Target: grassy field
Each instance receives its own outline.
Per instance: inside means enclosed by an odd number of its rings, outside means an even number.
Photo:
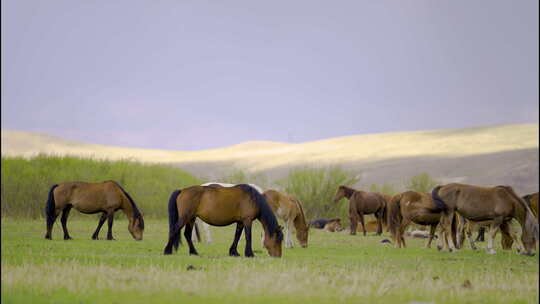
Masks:
[[[331,233],[311,229],[309,248],[285,249],[282,259],[271,258],[263,251],[258,236],[254,242],[255,258],[234,258],[226,256],[233,236],[233,227],[213,228],[214,244],[196,243],[200,256],[187,256],[187,247],[181,247],[176,254],[167,257],[162,254],[167,235],[167,220],[147,220],[144,241],[133,241],[127,230],[127,222],[123,220],[115,221],[114,234],[117,241],[89,240],[98,221],[79,219],[68,222],[73,241],[63,241],[60,224],[56,223],[52,242],[44,239],[45,221],[13,219],[3,217],[1,225],[1,288],[2,303],[266,303],[332,303],[337,302],[396,303],[429,302],[436,303],[537,303],[539,299],[538,256],[531,258],[500,250],[500,243],[496,256],[487,255],[484,250],[474,251],[467,248],[457,253],[440,253],[435,249],[422,248],[423,240],[409,240],[407,249],[397,249],[380,243],[381,237],[371,236],[350,236],[344,233]],[[254,236],[260,235],[260,225],[256,223]],[[243,253],[244,241],[243,237],[238,251]],[[107,232],[102,230],[101,237]]]

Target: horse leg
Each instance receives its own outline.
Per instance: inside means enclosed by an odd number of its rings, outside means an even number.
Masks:
[[[485,227],[480,227],[478,231],[478,234],[476,239],[475,242],[484,242],[484,239],[485,229],[486,231]]]
[[[500,227],[501,232],[502,236],[502,241],[504,241],[505,237],[510,238],[513,242],[517,244],[518,248],[518,253],[524,253],[525,249],[522,243],[522,242],[519,241],[517,232],[512,228],[511,223],[511,222],[507,221],[509,222],[503,222]],[[511,243],[508,249],[506,246],[502,246],[504,250],[510,250],[512,246],[511,247]]]
[[[45,237],[45,239],[47,239],[51,240],[52,238],[52,230],[57,217],[60,214],[61,210],[55,209],[55,214],[53,218],[51,220],[47,219],[47,231]]]
[[[460,215],[454,215],[456,216],[458,221],[457,234],[456,238],[457,240],[456,248],[461,249],[463,245],[465,238],[465,233],[464,233],[466,225],[467,226],[471,224],[467,222],[466,222],[465,218]]]
[[[202,222],[203,227],[205,231],[207,243],[212,243],[212,238],[210,229],[210,225],[204,222]]]
[[[293,244],[291,236],[291,231],[292,219],[289,218],[286,223],[286,241],[285,248],[293,248]]]
[[[107,239],[108,240],[114,240],[112,233],[112,229],[114,218],[114,211],[107,213],[108,226]]]
[[[469,241],[470,246],[472,250],[477,250],[477,248],[473,239],[472,234],[472,226],[474,225],[473,223],[469,221],[469,222],[465,228],[466,229],[465,231],[467,238]]]
[[[349,218],[350,218],[350,235],[356,235],[356,232],[359,219],[357,214],[351,214]]]
[[[187,222],[185,227],[184,234],[185,237],[187,241],[189,248],[189,254],[192,255],[198,255],[198,254],[193,244],[192,238],[192,234],[195,223],[195,219],[190,220],[192,221]]]
[[[70,211],[72,207],[72,205],[67,205],[62,212],[61,221],[62,226],[64,234],[64,240],[67,240],[72,239],[69,234],[68,232],[67,225],[67,219]]]
[[[93,241],[94,240],[98,240],[98,236],[101,228],[104,223],[105,222],[107,218],[107,214],[104,212],[103,212],[101,217],[100,217],[98,225],[95,231],[92,236]]]
[[[453,219],[455,215],[453,210],[449,210],[447,214],[442,214],[440,220],[439,224],[441,228],[441,236],[438,240],[437,250],[442,251],[447,251],[451,252],[456,249],[454,247],[453,241],[451,241],[451,235],[452,233],[451,228]]]
[[[425,248],[431,248],[431,244],[436,231],[437,225],[438,224],[432,224],[430,227],[430,232],[428,240],[426,244]]]
[[[239,222],[238,221],[237,225],[234,239],[232,244],[229,250],[229,255],[232,256],[240,256],[240,255],[237,250],[237,246],[242,233],[242,231],[244,228],[244,227],[243,223]]]
[[[366,236],[366,230],[364,222],[364,217],[363,213],[360,213],[359,216],[360,223],[363,229],[363,235]]]
[[[252,240],[251,236],[252,230],[252,226],[251,228],[252,222],[250,221],[244,223],[245,235],[246,240],[245,255],[247,257],[254,257],[254,254],[252,250]]]
[[[398,248],[406,248],[406,243],[404,237],[404,233],[411,221],[409,219],[405,218],[403,218],[401,224],[399,228],[398,237]]]
[[[494,219],[492,224],[490,225],[488,235],[488,244],[486,250],[488,254],[495,254],[496,252],[493,247],[493,243],[495,235],[499,227],[502,223],[503,221],[503,217],[499,217]]]
[[[377,230],[376,235],[381,235],[382,233],[382,216],[383,212],[382,211],[378,211],[376,214],[377,220]]]

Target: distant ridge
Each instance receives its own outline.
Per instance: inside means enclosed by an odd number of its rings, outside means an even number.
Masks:
[[[468,128],[384,133],[346,136],[294,144],[288,143],[262,141],[246,142],[222,148],[194,151],[179,151],[117,147],[82,143],[37,133],[8,130],[2,129],[2,156],[14,156],[31,157],[40,153],[59,155],[71,155],[104,159],[129,159],[145,162],[174,164],[202,177],[217,178],[225,171],[236,168],[251,172],[267,173],[271,180],[285,176],[290,168],[308,166],[325,166],[336,165],[362,173],[362,183],[394,182],[414,173],[416,169],[421,170],[423,166],[433,176],[445,180],[458,180],[480,184],[493,179],[481,177],[483,171],[488,175],[504,167],[504,172],[496,174],[512,176],[506,179],[511,185],[517,181],[525,185],[527,189],[538,188],[538,142],[539,124],[511,124],[507,125],[485,126]],[[494,159],[480,167],[476,166],[487,159]],[[505,177],[494,180],[504,184]],[[445,162],[453,163],[446,167]],[[425,165],[431,160],[433,164]],[[469,168],[476,168],[474,172]]]

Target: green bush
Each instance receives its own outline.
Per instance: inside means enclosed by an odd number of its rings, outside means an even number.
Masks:
[[[350,186],[356,183],[359,179],[348,172],[338,167],[330,168],[311,168],[293,169],[287,177],[277,182],[276,185],[285,192],[296,196],[301,201],[308,220],[319,218],[332,218],[339,217],[346,221],[348,217],[348,203],[341,201],[334,204],[333,200],[339,186],[342,185]]]
[[[380,186],[376,184],[372,184],[370,187],[369,192],[376,192],[384,194],[393,195],[397,193],[398,192],[392,184],[384,184],[381,186]]]
[[[1,208],[2,216],[38,218],[42,216],[49,189],[54,184],[70,181],[101,182],[107,180],[116,180],[130,194],[145,216],[154,217],[167,217],[167,201],[170,194],[173,190],[193,185],[202,184],[201,180],[179,169],[164,165],[152,165],[129,161],[114,161],[87,159],[75,157],[61,157],[40,155],[31,159],[1,157]],[[70,214],[77,214],[77,211]]]
[[[440,183],[439,181],[435,180],[427,173],[422,173],[413,177],[405,183],[405,189],[420,192],[431,192],[432,189]]]

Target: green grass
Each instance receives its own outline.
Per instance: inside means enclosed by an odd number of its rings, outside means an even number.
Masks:
[[[421,248],[424,240],[408,240],[408,249],[397,249],[380,243],[381,237],[331,233],[311,229],[309,248],[283,249],[283,258],[271,258],[261,249],[259,223],[254,226],[254,247],[256,258],[234,258],[226,256],[234,233],[234,226],[222,228],[212,227],[215,244],[195,243],[201,256],[188,256],[185,245],[173,256],[163,256],[162,251],[167,239],[167,224],[165,220],[148,220],[143,242],[133,241],[127,230],[127,221],[115,220],[114,235],[117,241],[91,241],[90,236],[98,223],[93,220],[73,220],[68,223],[73,240],[64,242],[59,223],[55,225],[52,242],[44,239],[45,225],[43,221],[3,218],[1,225],[1,267],[1,298],[4,303],[236,303],[333,303],[337,302],[396,303],[424,302],[447,303],[537,303],[539,299],[538,257],[524,257],[512,252],[502,251],[497,243],[498,254],[491,256],[480,250],[475,252],[467,248],[457,253],[440,253],[435,249]],[[461,287],[466,279],[471,282],[471,288]],[[243,254],[244,242],[242,237],[238,251]],[[186,270],[191,265],[194,270]]]
[[[164,165],[146,164],[129,161],[112,161],[71,157],[59,157],[42,155],[31,159],[1,157],[1,204],[2,216],[37,219],[43,216],[43,211],[50,187],[54,184],[70,181],[101,182],[108,180],[114,180],[120,183],[123,187],[134,199],[146,218],[151,217],[167,217],[166,205],[171,192],[176,189],[194,185],[201,184],[203,181],[179,169]]]

